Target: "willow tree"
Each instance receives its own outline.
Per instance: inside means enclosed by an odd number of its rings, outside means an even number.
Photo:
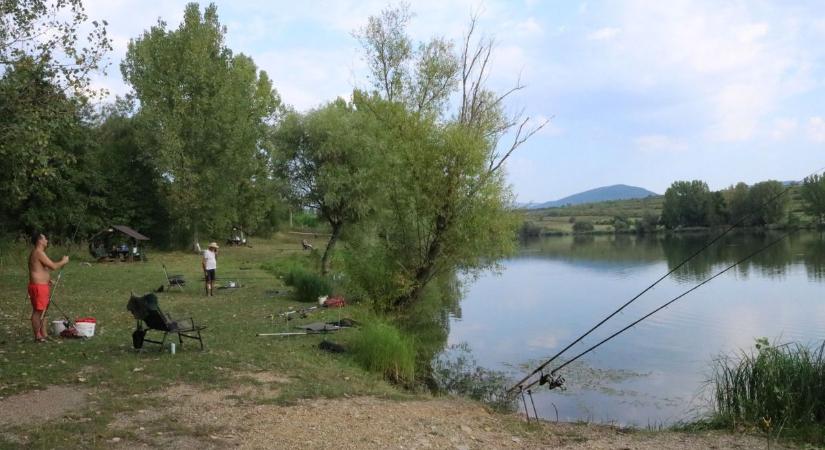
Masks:
[[[159,176],[157,180],[174,226],[182,236],[187,234],[197,242],[199,232],[225,233],[240,214],[239,207],[250,204],[250,194],[269,195],[266,189],[256,189],[256,184],[265,184],[268,157],[267,128],[277,117],[281,101],[264,71],[258,72],[252,59],[241,54],[235,55],[225,44],[226,29],[219,23],[216,5],[209,5],[202,14],[196,3],[186,5],[183,21],[177,30],[168,30],[162,21],[138,38],[131,41],[121,69],[125,80],[131,85],[141,106],[137,116],[142,132],[139,143],[149,154]]]
[[[372,181],[375,175],[372,169],[375,158],[375,136],[380,133],[372,116],[359,111],[342,99],[337,100],[305,114],[291,113],[283,121],[278,130],[276,139],[284,159],[284,172],[291,185],[294,198],[301,204],[315,209],[322,218],[330,224],[331,232],[321,262],[322,274],[328,274],[333,251],[346,226],[357,223],[370,209],[373,195],[376,184]]]
[[[545,124],[531,125],[529,118],[506,115],[505,103],[509,95],[523,87],[520,83],[505,92],[497,93],[487,87],[493,46],[492,39],[476,39],[476,19],[472,18],[467,34],[457,50],[453,43],[439,38],[413,46],[404,29],[412,15],[402,6],[370,18],[366,27],[358,33],[366,54],[373,90],[372,95],[362,95],[355,104],[361,109],[372,111],[385,124],[388,153],[381,157],[383,162],[380,218],[374,229],[383,239],[361,239],[358,252],[370,251],[384,259],[383,264],[391,272],[384,275],[395,284],[383,292],[392,294],[391,305],[403,308],[417,301],[428,284],[438,275],[459,268],[470,271],[490,268],[501,257],[514,248],[516,223],[511,213],[512,196],[502,173],[505,162],[515,150]],[[513,140],[500,146],[500,138],[509,133]],[[450,103],[451,98],[458,98],[458,104]]]

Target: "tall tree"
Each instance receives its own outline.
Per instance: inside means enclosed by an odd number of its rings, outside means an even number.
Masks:
[[[250,194],[270,194],[266,189],[257,189],[265,184],[269,148],[267,128],[277,119],[281,101],[264,72],[258,73],[253,61],[244,55],[234,55],[224,42],[226,30],[219,22],[216,5],[210,4],[201,15],[199,5],[191,2],[185,8],[183,21],[177,30],[168,30],[162,21],[129,44],[127,55],[121,67],[124,77],[131,85],[141,106],[137,116],[144,131],[140,143],[149,153],[160,176],[158,180],[179,235],[197,239],[200,231],[213,235],[226,233],[233,222],[243,215],[237,208],[250,204]]]
[[[458,267],[469,270],[486,268],[511,248],[517,225],[509,216],[510,194],[500,171],[511,153],[545,124],[530,127],[528,118],[508,117],[504,111],[504,102],[511,93],[522,88],[520,84],[503,93],[495,93],[484,86],[489,74],[493,41],[475,38],[475,18],[457,54],[453,53],[453,44],[438,39],[418,46],[418,52],[411,52],[405,28],[409,15],[403,6],[372,18],[360,35],[372,72],[375,94],[357,100],[384,121],[391,135],[390,155],[385,155],[384,187],[386,216],[380,230],[385,238],[372,243],[385,245],[385,253],[398,269],[392,278],[399,281],[399,293],[393,301],[394,306],[405,307],[418,300],[427,284],[437,275]],[[453,94],[460,99],[456,116],[449,117],[448,100]],[[499,147],[499,139],[510,131],[514,137],[511,143]]]
[[[751,206],[750,225],[760,226],[778,223],[786,217],[785,213],[788,202],[788,197],[783,194],[785,189],[781,182],[772,180],[756,183],[749,189],[749,205]]]
[[[806,213],[814,217],[819,225],[825,224],[825,175],[815,174],[805,178],[801,187],[800,193]]]
[[[304,115],[292,113],[283,121],[278,133],[278,139],[287,162],[285,172],[293,188],[293,193],[300,203],[314,208],[330,225],[331,233],[322,258],[322,275],[329,272],[332,253],[346,225],[354,224],[369,211],[376,186],[373,180],[372,164],[378,156],[375,136],[380,133],[373,116],[357,110],[342,99],[337,100]]]
[[[80,185],[91,181],[82,163],[88,142],[87,111],[85,107],[88,95],[96,93],[89,88],[91,72],[102,69],[103,56],[111,48],[104,22],[89,21],[80,0],[0,0],[0,122],[0,208],[0,215],[5,216],[0,227],[10,228],[47,226],[53,235],[78,234],[63,222],[92,223],[91,219],[84,215],[87,209],[71,201],[78,190],[86,191],[89,187]],[[86,28],[92,30],[84,35],[77,30]]]
[[[92,180],[84,163],[86,153],[91,144],[88,127],[84,120],[87,112],[76,98],[67,97],[43,66],[25,57],[7,70],[0,79],[0,138],[0,170],[4,175],[0,180],[0,214],[4,216],[0,226],[8,231],[38,228],[58,237],[71,237],[74,233],[69,223],[83,224],[90,221],[88,217],[78,217],[87,210],[78,201],[79,191],[89,189],[85,184]]]
[[[675,228],[679,226],[709,226],[708,217],[709,205],[713,204],[712,195],[706,183],[699,180],[691,181],[675,181],[667,190],[664,197],[662,216],[662,223],[669,228]]]

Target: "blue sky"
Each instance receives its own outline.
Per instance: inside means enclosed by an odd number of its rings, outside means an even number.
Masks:
[[[577,1],[471,1],[429,0],[410,2],[415,15],[409,32],[416,41],[437,35],[460,40],[472,12],[480,12],[480,30],[497,41],[490,85],[502,91],[521,78],[526,87],[510,98],[509,108],[539,120],[551,118],[550,124],[515,153],[505,168],[519,202],[552,200],[595,187],[620,183],[636,185],[661,193],[676,179],[701,179],[717,190],[739,181],[751,183],[767,179],[796,180],[825,167],[825,25],[825,3],[814,1]],[[366,86],[365,66],[352,32],[389,4],[381,1],[236,1],[216,1],[221,22],[228,26],[227,43],[235,52],[248,54],[267,72],[285,101],[302,111]],[[172,27],[178,26],[186,2],[147,0],[86,0],[89,17],[107,19],[114,44],[108,75],[96,77],[95,84],[117,95],[128,91],[117,68],[129,41],[162,19]]]

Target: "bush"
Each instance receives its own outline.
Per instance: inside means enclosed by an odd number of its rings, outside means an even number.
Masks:
[[[825,344],[812,348],[799,344],[771,345],[764,338],[757,340],[755,353],[743,353],[737,357],[724,356],[714,361],[712,382],[716,421],[724,425],[747,424],[760,427],[770,432],[771,428],[784,429],[786,434],[807,434],[811,430],[819,430],[816,440],[823,440],[821,431],[825,425]]]
[[[316,302],[319,297],[329,295],[332,290],[330,284],[326,278],[314,273],[300,267],[293,267],[284,278],[284,281],[287,286],[291,286],[295,288],[295,300],[305,302]]]
[[[542,231],[542,227],[532,222],[524,221],[519,231],[520,238],[528,238],[541,236]]]
[[[581,233],[592,232],[594,229],[594,224],[588,221],[578,221],[573,224],[573,233]]]
[[[373,319],[360,329],[351,342],[351,347],[354,358],[358,364],[368,371],[380,374],[389,381],[400,384],[408,384],[413,382],[415,375],[416,352],[414,343],[410,338],[405,336],[395,327],[379,320]]]

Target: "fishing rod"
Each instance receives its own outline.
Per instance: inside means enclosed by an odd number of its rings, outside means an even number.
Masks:
[[[695,290],[727,272],[788,237],[793,231],[786,233],[762,247],[751,253],[677,296],[621,329],[617,331],[601,341],[580,353],[551,371],[547,374],[542,373],[539,378],[526,385],[515,385],[521,390],[525,390],[529,389],[537,384],[550,384],[549,388],[552,389],[560,386],[564,383],[564,379],[560,377],[554,377],[556,373],[575,361],[626,331],[651,316],[672,304]]]
[[[53,286],[50,292],[49,301],[46,307],[41,314],[40,319],[42,321],[49,307],[53,304],[66,320],[69,325],[73,326],[73,321],[69,317],[59,306],[54,299],[55,293],[60,284],[61,279],[63,270],[61,269]]]
[[[721,239],[754,215],[755,213],[751,212],[744,215],[736,222],[725,229],[719,234],[695,252],[682,261],[665,274],[607,316],[587,331],[520,380],[506,391],[512,392],[519,388],[529,379],[538,373],[543,372],[544,368],[550,364],[572,347],[581,341],[590,334],[653,288],[666,278],[678,270]],[[793,185],[790,185],[769,199],[759,208],[762,209],[771,204],[790,191]],[[825,166],[808,175],[817,174],[825,169]]]

